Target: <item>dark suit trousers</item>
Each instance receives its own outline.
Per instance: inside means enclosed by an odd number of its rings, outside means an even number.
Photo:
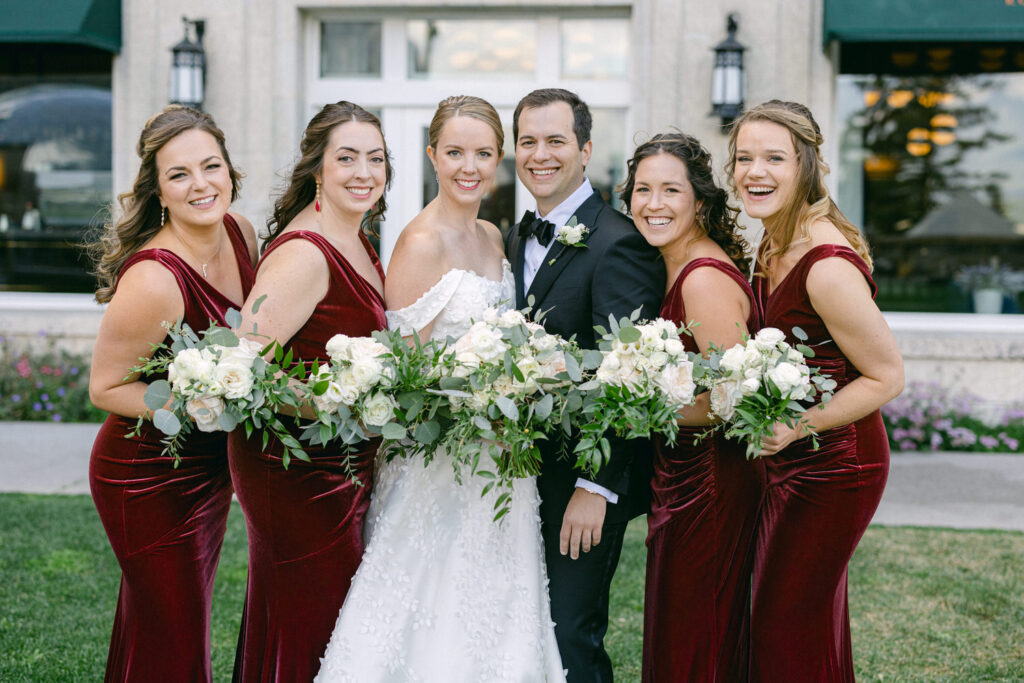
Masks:
[[[619,559],[627,522],[606,523],[602,530],[601,542],[587,553],[581,551],[579,559],[574,560],[568,555],[560,555],[559,548],[561,522],[542,520],[542,528],[549,581],[552,616],[563,667],[568,670],[567,683],[610,683],[613,679],[611,661],[603,646],[603,639],[607,630],[610,586]]]

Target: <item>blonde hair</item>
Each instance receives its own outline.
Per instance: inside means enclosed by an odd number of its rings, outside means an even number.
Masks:
[[[802,104],[777,100],[771,100],[746,111],[733,125],[728,142],[729,160],[727,164],[728,180],[734,192],[738,189],[735,184],[736,147],[739,130],[748,122],[765,121],[783,126],[789,131],[797,157],[796,187],[789,205],[782,208],[770,222],[765,221],[765,239],[770,239],[769,247],[758,251],[758,274],[767,273],[767,264],[773,257],[784,254],[793,244],[810,240],[810,228],[816,221],[826,219],[836,226],[871,270],[872,264],[869,246],[863,235],[840,211],[830,196],[824,180],[830,170],[821,155],[820,147],[823,141],[819,127],[809,109]]]
[[[181,105],[169,105],[147,121],[140,135],[136,151],[142,161],[131,191],[118,195],[121,216],[104,226],[100,235],[84,245],[93,261],[98,282],[95,298],[100,303],[108,302],[113,296],[121,269],[127,260],[162,229],[160,217],[163,210],[160,203],[158,173],[156,158],[157,152],[178,135],[193,129],[207,132],[215,138],[229,172],[232,184],[231,201],[236,200],[242,176],[232,164],[225,145],[225,136],[209,114]]]
[[[428,144],[432,149],[436,149],[442,129],[448,121],[457,116],[464,116],[482,121],[491,127],[497,138],[497,153],[501,153],[504,142],[504,134],[499,115],[490,103],[478,97],[466,95],[458,95],[446,98],[439,103],[428,129]]]

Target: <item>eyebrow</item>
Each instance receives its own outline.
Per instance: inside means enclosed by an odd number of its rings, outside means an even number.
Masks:
[[[221,158],[217,155],[212,155],[200,161],[200,164],[204,164],[212,160],[216,160],[221,161]],[[165,174],[172,171],[183,170],[188,170],[186,166],[182,166],[178,166],[170,167],[165,172]]]
[[[335,152],[344,151],[349,151],[357,154],[361,151],[354,148],[342,145],[336,148]],[[368,151],[367,154],[381,153],[384,151],[383,148],[378,147]]]

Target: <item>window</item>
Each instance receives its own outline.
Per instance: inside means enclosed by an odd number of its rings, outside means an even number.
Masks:
[[[312,116],[323,104],[343,97],[381,115],[388,144],[394,156],[396,175],[388,200],[389,210],[382,228],[382,256],[386,261],[399,232],[436,193],[432,169],[425,155],[425,132],[438,101],[453,94],[470,94],[482,97],[496,107],[506,129],[505,158],[499,168],[495,189],[481,207],[481,216],[505,229],[534,203],[514,174],[513,108],[524,95],[538,87],[564,87],[577,93],[592,108],[594,152],[587,176],[608,201],[617,204],[612,188],[623,179],[629,136],[631,91],[630,18],[626,9],[559,10],[519,12],[497,8],[489,11],[429,12],[413,10],[375,12],[366,10],[334,11],[309,16],[307,27],[307,63],[320,66],[307,72],[308,116]]]
[[[1020,137],[1019,113],[1024,107],[1024,72],[978,73],[847,74],[839,77],[837,106],[842,133],[838,182],[840,208],[867,233],[873,249],[879,303],[883,310],[955,312],[979,311],[973,291],[982,287],[981,278],[971,278],[969,266],[1016,271],[1024,278],[1024,139]],[[1021,302],[1012,282],[1007,282],[994,312],[1021,313]]]

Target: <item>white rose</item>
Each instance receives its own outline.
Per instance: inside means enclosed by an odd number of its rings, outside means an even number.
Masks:
[[[542,369],[542,376],[551,378],[555,378],[559,374],[566,371],[565,357],[563,353],[553,353],[548,356],[541,365]]]
[[[766,351],[775,348],[781,342],[785,340],[785,334],[779,329],[771,327],[766,327],[757,332],[753,340],[759,349]]]
[[[664,350],[664,341],[660,329],[652,325],[646,325],[639,328],[641,331],[641,338],[639,344],[639,348],[648,352]]]
[[[569,245],[577,244],[583,237],[583,227],[580,223],[573,226],[563,226],[559,231],[559,236],[563,242]]]
[[[486,391],[481,390],[479,391],[474,391],[469,399],[465,399],[471,409],[477,412],[482,412],[489,406],[492,401],[492,397],[490,393]]]
[[[744,350],[743,359],[743,368],[761,368],[764,363],[764,353],[754,344],[748,344]]]
[[[171,364],[174,369],[176,377],[184,380],[199,379],[204,373],[208,375],[208,371],[212,366],[208,368],[208,361],[205,360],[199,349],[193,348],[187,348],[178,352]]]
[[[233,361],[244,363],[250,367],[262,348],[262,345],[246,338],[240,338],[238,346],[232,347],[219,347],[219,354],[220,362]]]
[[[335,382],[338,388],[339,396],[342,403],[350,406],[354,404],[358,398],[360,393],[358,383],[349,367],[340,371],[336,375]]]
[[[352,361],[350,370],[361,392],[367,392],[381,377],[383,366],[376,358],[370,357],[359,357]]]
[[[353,362],[359,359],[377,359],[381,356],[389,352],[388,348],[371,337],[359,337],[352,340],[349,353],[350,357]]]
[[[492,383],[491,388],[496,395],[515,397],[523,392],[524,386],[513,379],[502,374]]]
[[[710,403],[712,412],[727,421],[731,419],[740,396],[739,386],[737,382],[729,380],[718,382],[713,386],[710,392]]]
[[[650,354],[649,361],[651,366],[655,369],[663,368],[669,362],[669,354],[663,351],[655,351]]]
[[[802,374],[796,365],[786,362],[781,362],[773,368],[769,369],[766,374],[767,376],[784,395],[786,394],[801,383]]]
[[[786,357],[789,362],[796,364],[805,364],[805,357],[801,352],[794,348],[789,348]]]
[[[352,339],[346,335],[342,334],[336,334],[329,339],[325,347],[326,351],[332,360],[339,361],[351,360],[350,349]]]
[[[500,316],[500,312],[494,307],[488,307],[483,313],[482,320],[489,325],[494,325],[498,323]]]
[[[744,395],[748,395],[757,392],[761,383],[759,377],[749,377],[743,380],[740,385],[741,390]]]
[[[314,403],[321,412],[332,413],[336,412],[338,407],[342,402],[342,397],[340,388],[336,382],[330,382],[323,394],[313,396]]]
[[[665,340],[665,352],[671,356],[676,357],[682,355],[685,351],[684,345],[678,337],[672,336]]]
[[[745,348],[741,345],[735,345],[724,352],[720,360],[719,368],[728,374],[736,374],[742,372],[745,353]]]
[[[524,317],[518,310],[510,309],[501,314],[499,321],[500,326],[505,327],[512,327],[524,324],[526,322]]]
[[[239,399],[248,395],[252,389],[254,380],[250,362],[239,359],[230,358],[219,362],[214,371],[214,379],[223,389],[226,399]]]
[[[382,426],[394,419],[394,411],[397,405],[393,399],[388,395],[382,392],[377,392],[368,399],[364,404],[361,413],[362,420],[366,425],[377,427]]]
[[[476,322],[466,335],[469,348],[479,356],[482,362],[492,362],[502,357],[507,349],[507,346],[497,331],[490,327]]]
[[[194,420],[199,430],[203,432],[210,432],[219,431],[218,419],[224,410],[224,403],[218,396],[205,396],[190,400],[186,404],[186,411]]]
[[[558,340],[555,335],[547,334],[540,336],[536,335],[532,337],[531,342],[532,346],[540,353],[553,350],[558,346]]]
[[[677,364],[665,366],[658,374],[655,379],[655,384],[669,399],[673,404],[688,405],[692,403],[696,386],[692,376],[693,367],[691,361],[684,361]]]
[[[621,364],[618,354],[614,352],[606,352],[602,361],[596,372],[596,378],[601,382],[605,384],[618,384],[618,374]]]

